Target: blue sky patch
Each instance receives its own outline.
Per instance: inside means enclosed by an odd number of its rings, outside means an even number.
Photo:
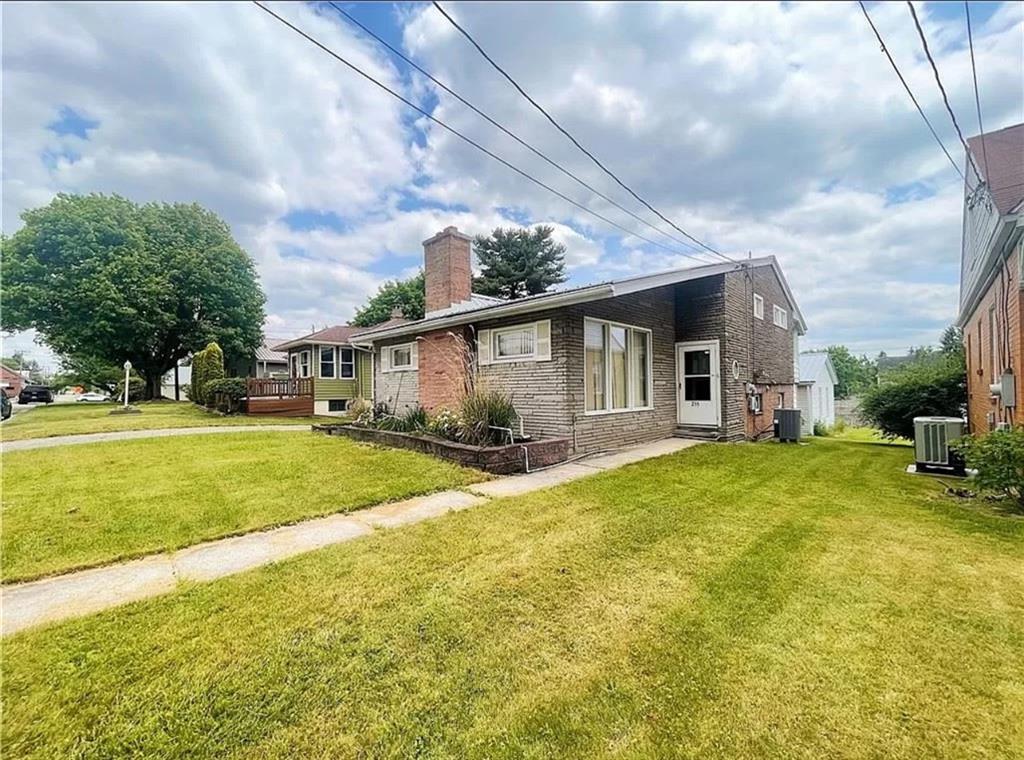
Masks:
[[[89,139],[89,131],[98,128],[100,122],[83,116],[69,106],[64,105],[59,108],[57,119],[49,124],[47,128],[59,136],[73,135],[85,140]]]
[[[295,231],[310,231],[316,229],[326,229],[341,232],[349,231],[352,227],[335,212],[327,210],[311,209],[295,209],[284,216],[280,219],[291,229]]]

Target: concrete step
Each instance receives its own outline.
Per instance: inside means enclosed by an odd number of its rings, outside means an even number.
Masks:
[[[720,431],[716,428],[694,427],[678,425],[673,433],[674,437],[696,440],[713,441],[721,440]]]

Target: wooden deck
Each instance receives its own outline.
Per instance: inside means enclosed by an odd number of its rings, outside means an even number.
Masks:
[[[275,379],[263,378],[247,378],[247,397],[245,403],[245,412],[250,415],[294,417],[312,416],[314,411],[313,378],[304,378]]]

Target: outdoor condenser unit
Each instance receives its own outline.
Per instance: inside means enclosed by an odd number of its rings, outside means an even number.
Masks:
[[[950,449],[950,444],[962,437],[964,433],[965,423],[963,419],[950,417],[915,417],[914,422],[914,436],[916,468],[918,472],[932,472],[961,475],[965,475],[964,462],[958,454]]]
[[[774,432],[775,438],[781,442],[799,442],[801,434],[800,409],[775,409],[773,414]]]

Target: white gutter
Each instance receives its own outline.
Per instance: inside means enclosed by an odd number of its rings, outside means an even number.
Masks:
[[[483,320],[489,320],[552,308],[557,308],[614,296],[614,288],[610,283],[567,292],[551,294],[543,298],[514,301],[504,305],[484,307],[478,310],[464,312],[447,317],[426,319],[374,332],[370,331],[353,336],[353,341],[372,343],[378,341],[409,334],[425,332]]]

